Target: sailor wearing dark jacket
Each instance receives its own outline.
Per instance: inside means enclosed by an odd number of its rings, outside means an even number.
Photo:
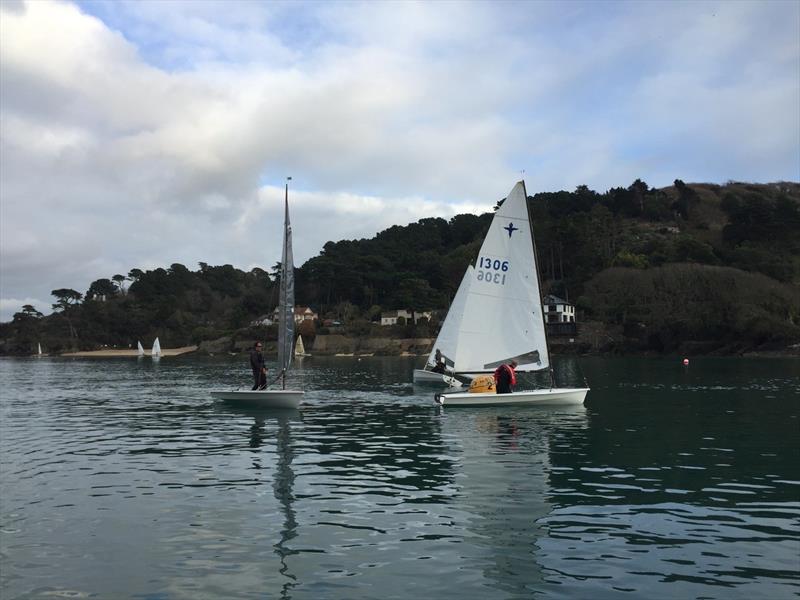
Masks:
[[[257,342],[250,354],[250,363],[254,379],[254,384],[251,390],[264,389],[266,386],[266,378],[267,372],[263,355],[261,342]]]

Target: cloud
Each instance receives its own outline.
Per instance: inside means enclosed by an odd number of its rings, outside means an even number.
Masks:
[[[691,181],[799,179],[800,6],[795,3],[422,3],[90,2],[83,4],[43,1],[0,4],[0,290],[2,298],[44,298],[39,310],[49,310],[49,290],[65,286],[84,291],[94,279],[175,262],[269,266],[278,260],[284,177],[292,175],[292,212],[298,263],[317,254],[327,240],[370,237],[383,228],[428,217],[487,210],[508,191],[524,169],[530,192],[589,186],[601,191],[641,178],[651,185],[666,185],[676,178]],[[0,313],[4,321],[19,307]]]

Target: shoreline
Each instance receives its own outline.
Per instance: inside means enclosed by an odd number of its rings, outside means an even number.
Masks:
[[[98,357],[102,358],[119,357],[139,357],[138,350],[134,349],[105,349],[107,350],[85,351],[63,353],[58,355],[64,357]],[[198,346],[187,346],[176,348],[163,348],[161,351],[161,357],[176,356],[191,353],[197,351]],[[143,356],[148,357],[153,357],[147,350]]]

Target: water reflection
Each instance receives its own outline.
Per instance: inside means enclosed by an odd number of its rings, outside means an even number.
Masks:
[[[301,423],[301,414],[298,410],[245,408],[221,403],[217,405],[219,412],[250,416],[253,420],[249,430],[249,448],[257,450],[266,444],[274,444],[274,454],[255,453],[252,466],[255,471],[262,472],[266,484],[270,478],[269,468],[264,468],[262,460],[275,461],[274,470],[271,477],[273,494],[278,504],[282,522],[278,535],[272,546],[280,562],[278,571],[284,580],[280,586],[280,598],[291,598],[291,591],[297,584],[297,577],[290,569],[289,558],[294,552],[290,547],[290,542],[297,537],[298,522],[294,505],[295,500],[294,491],[295,474],[292,467],[295,451],[292,436],[292,422]],[[275,425],[268,430],[267,423]]]
[[[586,406],[568,410],[503,407],[436,409],[428,390],[418,391],[409,382],[413,359],[313,359],[297,370],[307,394],[301,410],[288,413],[239,409],[213,403],[205,391],[244,376],[238,358],[148,361],[0,360],[0,561],[2,597],[213,598],[289,597],[294,598],[454,597],[483,598],[732,597],[787,597],[800,591],[797,573],[800,464],[796,459],[800,368],[781,363],[693,361],[689,371],[668,362],[615,360],[582,362],[593,387]]]
[[[565,431],[581,431],[587,427],[586,411],[583,406],[558,409],[537,407],[521,408],[488,407],[473,409],[441,409],[442,434],[450,443],[449,451],[458,458],[455,468],[458,485],[458,507],[468,512],[464,519],[468,535],[474,541],[462,555],[464,562],[459,573],[460,580],[474,579],[470,572],[480,572],[482,577],[472,583],[486,585],[515,597],[526,597],[545,580],[546,572],[538,558],[540,539],[548,535],[548,530],[542,523],[552,510],[549,474],[551,470],[550,448],[552,439]]]

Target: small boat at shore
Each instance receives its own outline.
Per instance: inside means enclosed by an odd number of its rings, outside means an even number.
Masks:
[[[300,358],[309,357],[312,355],[306,352],[303,340],[302,335],[298,335],[294,350],[294,358]]]

